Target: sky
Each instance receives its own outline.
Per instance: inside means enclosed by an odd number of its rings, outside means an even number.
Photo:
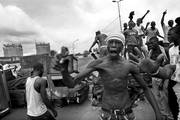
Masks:
[[[35,54],[35,42],[39,42],[50,43],[52,50],[60,51],[61,46],[68,46],[71,52],[74,46],[75,52],[83,52],[84,50],[88,50],[94,40],[96,31],[101,30],[102,32],[107,34],[115,32],[119,32],[120,28],[119,27],[118,10],[117,3],[112,2],[112,0],[0,0],[0,56],[3,56],[3,44],[12,43],[18,43],[22,44],[23,48],[24,55]],[[134,22],[138,18],[143,16],[148,9],[150,12],[143,21],[144,27],[147,21],[155,21],[160,32],[162,35],[162,29],[160,25],[160,20],[162,16],[163,11],[167,10],[167,14],[165,18],[165,24],[170,19],[174,19],[179,16],[180,10],[180,0],[124,0],[120,2],[120,6],[121,22],[123,23],[129,21],[128,16],[131,11],[135,11]]]

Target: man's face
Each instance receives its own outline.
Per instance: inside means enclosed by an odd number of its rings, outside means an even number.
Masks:
[[[174,22],[172,21],[174,20],[169,20],[168,23],[169,26],[172,27],[173,27]]]
[[[142,23],[142,19],[140,18],[137,19],[137,24],[141,24]]]
[[[129,22],[128,26],[129,24],[129,29],[131,29],[135,26],[133,22]]]
[[[42,70],[39,70],[39,76],[42,77],[44,72],[44,69],[40,69]]]
[[[123,49],[123,45],[121,41],[114,39],[110,40],[109,40],[107,45],[108,53],[109,55],[113,57],[118,56],[119,56],[119,54],[122,50]]]
[[[127,28],[127,23],[124,23],[124,28]]]
[[[156,39],[152,39],[147,43],[149,44],[147,44],[149,49],[156,49],[158,46],[158,41]]]
[[[156,26],[155,22],[151,22],[151,27],[154,28],[155,28],[155,24]]]

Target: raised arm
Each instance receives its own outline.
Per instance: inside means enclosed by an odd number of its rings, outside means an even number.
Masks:
[[[150,10],[146,10],[148,11],[141,17],[142,22],[143,20],[148,13],[150,12]]]
[[[161,19],[161,25],[163,28],[164,24],[164,18],[167,12],[167,10],[163,12],[163,15]]]
[[[147,35],[147,29],[150,23],[151,22],[147,22],[146,27],[144,29],[144,34]]]
[[[140,85],[143,89],[146,97],[149,102],[154,110],[156,116],[156,120],[161,120],[161,116],[159,108],[157,103],[151,91],[147,86],[145,82],[140,74],[140,71],[138,66],[133,64],[131,64],[131,73],[135,79]]]

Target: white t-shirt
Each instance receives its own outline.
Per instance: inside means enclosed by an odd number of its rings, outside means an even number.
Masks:
[[[28,77],[26,83],[26,93],[27,109],[27,115],[36,117],[44,114],[47,110],[47,108],[45,104],[43,103],[40,93],[37,92],[34,88],[34,84],[36,80],[36,79],[40,78],[38,76],[31,78],[32,77]]]
[[[147,31],[147,38],[146,42],[149,42],[149,39],[153,37],[157,37],[157,36],[159,33],[158,29],[156,27],[153,31],[151,28],[148,28]]]
[[[175,81],[180,82],[180,59],[179,50],[179,46],[173,46],[169,49],[170,63],[172,65],[176,65],[176,69],[174,73],[175,74],[173,74],[171,79]]]
[[[176,65],[178,61],[179,55],[179,46],[173,46],[169,49],[170,63],[172,65]]]
[[[140,24],[138,27],[137,25],[133,28],[136,29],[138,31],[138,35],[143,35],[144,33],[142,29],[143,26]]]

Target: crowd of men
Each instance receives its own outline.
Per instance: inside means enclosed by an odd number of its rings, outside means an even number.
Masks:
[[[104,34],[99,31],[96,32],[95,40],[89,50],[91,52],[93,47],[97,43],[99,48],[100,56],[99,58],[89,63],[85,69],[74,77],[71,77],[68,70],[68,60],[64,60],[63,62],[59,62],[61,69],[59,69],[63,77],[63,83],[69,87],[73,87],[82,81],[87,76],[96,70],[99,74],[100,79],[103,86],[103,94],[101,104],[100,120],[135,120],[135,116],[132,110],[130,97],[128,89],[128,76],[131,75],[139,84],[142,87],[144,94],[151,105],[154,111],[157,120],[169,119],[180,120],[180,115],[179,111],[180,105],[180,80],[179,76],[180,70],[179,60],[180,42],[180,17],[175,19],[176,26],[173,26],[173,20],[168,21],[168,26],[165,25],[164,20],[167,11],[164,11],[162,16],[161,23],[164,35],[161,36],[155,22],[147,23],[145,28],[142,26],[143,20],[150,11],[148,10],[143,17],[137,19],[136,24],[133,20],[134,11],[130,13],[129,22],[124,24],[124,30],[122,33],[114,34],[112,33],[108,35]],[[42,78],[43,68],[42,64],[39,63],[34,66],[32,76],[27,79],[26,88],[28,116],[30,120],[51,120],[56,119],[46,110],[49,108],[56,118],[57,113],[48,100],[45,91],[46,86],[46,81]],[[152,88],[148,87],[143,77],[142,73],[145,73],[152,77]],[[147,27],[150,23],[151,27]],[[159,40],[160,37],[163,40]]]
[[[156,61],[161,54],[164,56],[163,60],[160,65],[162,67],[168,65],[172,67],[172,66],[177,64],[178,60],[179,52],[178,54],[179,48],[179,38],[178,38],[180,34],[179,29],[179,18],[178,16],[175,20],[175,26],[173,26],[174,24],[174,20],[169,20],[167,26],[164,22],[165,17],[167,13],[166,9],[162,14],[161,22],[160,23],[163,31],[163,35],[159,35],[161,34],[156,26],[156,21],[148,22],[144,28],[142,24],[145,17],[150,11],[148,9],[147,11],[143,16],[143,17],[137,19],[136,24],[133,20],[134,12],[133,10],[129,15],[129,22],[125,23],[124,23],[123,27],[124,25],[123,33],[125,37],[125,48],[123,52],[124,58],[131,60],[133,59],[134,61],[134,56],[132,56],[132,54],[137,56],[135,57],[140,57],[138,56],[137,47],[141,53],[144,49],[145,50],[151,53],[150,58],[151,59],[155,61]],[[173,89],[175,89],[175,85],[177,80],[173,81],[171,77],[167,78],[162,77],[154,77],[159,72],[157,71],[151,75],[152,81],[152,86],[153,88],[151,89],[158,104],[162,115],[169,119],[178,119],[178,113],[179,109],[178,104],[178,91]],[[106,38],[100,36],[102,35],[107,37],[107,35],[98,31],[99,33],[95,38],[94,42],[89,50],[91,52],[92,47],[97,43],[100,50],[101,48],[101,42],[106,40]],[[107,49],[105,50],[104,48],[104,51],[99,50],[100,56],[106,56],[107,54]],[[176,70],[172,70],[176,72],[178,68],[176,66]],[[150,27],[148,27],[149,25],[150,23]]]

